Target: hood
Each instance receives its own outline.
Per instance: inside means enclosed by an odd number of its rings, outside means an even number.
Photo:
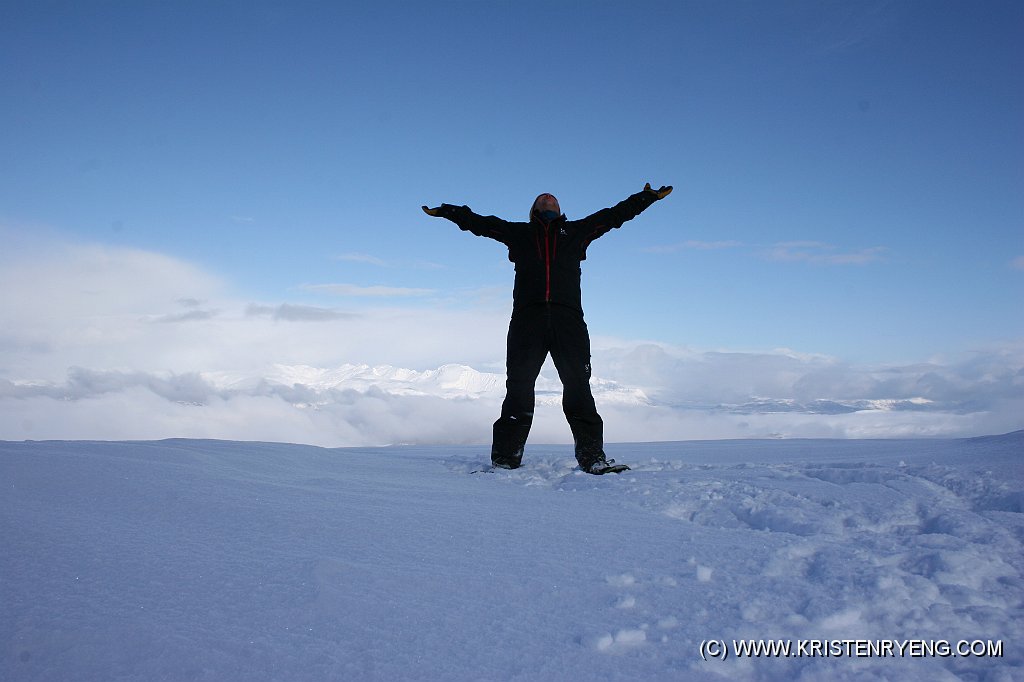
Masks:
[[[556,197],[549,193],[542,193],[537,196],[532,204],[528,217],[528,221],[532,221],[534,215],[537,210],[538,204],[543,197],[549,197],[554,201],[555,209],[561,217],[564,217],[560,210],[560,206]]]

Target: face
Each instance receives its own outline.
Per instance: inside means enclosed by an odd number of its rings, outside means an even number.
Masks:
[[[553,195],[546,193],[539,195],[535,201],[534,208],[537,211],[545,211],[550,210],[560,214],[561,212],[557,199]]]

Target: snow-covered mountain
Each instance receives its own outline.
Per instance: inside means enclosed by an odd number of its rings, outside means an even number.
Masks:
[[[505,375],[480,371],[466,365],[446,364],[436,369],[420,371],[388,365],[345,364],[335,368],[321,368],[304,365],[289,365],[275,364],[258,378],[233,376],[226,373],[204,373],[202,377],[222,391],[248,390],[261,383],[274,386],[299,387],[326,394],[330,392],[352,390],[363,393],[373,390],[396,396],[430,396],[451,399],[502,398],[505,388]],[[598,402],[640,405],[649,402],[642,390],[622,385],[615,381],[594,379],[591,386]],[[537,380],[538,403],[545,404],[560,402],[561,385],[557,377],[543,372]]]
[[[504,393],[505,374],[485,372],[461,364],[446,364],[436,369],[420,371],[388,365],[345,364],[335,368],[321,368],[304,365],[275,364],[259,377],[234,377],[225,373],[202,373],[203,378],[222,391],[247,390],[259,384],[288,387],[302,387],[310,391],[322,393],[351,390],[363,393],[373,390],[396,396],[433,396],[448,399],[501,398]],[[741,414],[776,413],[841,414],[865,410],[887,411],[904,410],[927,410],[933,401],[923,398],[893,399],[823,399],[800,401],[794,399],[751,396],[748,401],[740,403],[700,403],[674,402],[667,396],[653,400],[643,388],[625,385],[617,381],[596,377],[590,382],[598,404],[641,405],[659,405],[716,410]],[[562,386],[556,376],[544,371],[537,380],[538,403],[543,404],[560,404]]]
[[[485,442],[504,395],[504,371],[452,363],[429,369],[350,363],[336,365],[240,363],[239,369],[184,372],[69,367],[63,381],[0,377],[0,435],[10,438],[139,439],[180,436],[310,442],[326,446]],[[607,426],[606,439],[621,441],[751,437],[874,437],[970,435],[1019,429],[1024,383],[1006,367],[992,373],[985,389],[960,381],[958,373],[927,367],[866,372],[839,370],[829,362],[784,356],[734,358],[711,354],[676,357],[658,349],[620,356],[607,352],[590,384]],[[562,388],[552,364],[545,365],[537,382],[537,414],[532,435],[547,442],[567,442],[571,437],[560,411]]]
[[[288,366],[279,364],[274,366],[266,377],[266,381],[288,385],[300,384],[319,390],[338,390],[350,389],[364,392],[372,388],[398,395],[432,395],[449,398],[464,397],[477,397],[502,390],[504,386],[504,376],[490,373],[481,372],[465,365],[447,364],[432,370],[419,371],[388,365],[377,366],[346,364],[336,368],[328,369],[305,366]]]

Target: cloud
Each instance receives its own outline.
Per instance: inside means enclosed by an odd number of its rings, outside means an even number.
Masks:
[[[1019,344],[980,350],[950,363],[933,362],[907,365],[853,365],[828,356],[796,354],[786,350],[757,353],[706,351],[673,348],[653,343],[602,349],[594,354],[594,368],[601,376],[641,390],[650,400],[645,410],[620,404],[602,409],[609,438],[624,439],[631,434],[639,440],[688,438],[787,437],[860,437],[961,436],[1014,431],[1024,426],[1024,347]]]
[[[197,310],[191,310],[183,313],[171,314],[154,317],[153,321],[159,323],[177,323],[195,321],[207,320],[211,319],[217,315],[219,311]]]
[[[507,300],[458,300],[443,306],[387,307],[377,306],[354,313],[290,301],[271,305],[231,298],[222,279],[182,261],[151,252],[107,246],[71,244],[52,239],[46,243],[0,252],[0,287],[6,294],[0,298],[0,377],[34,381],[60,381],[70,367],[140,371],[235,371],[252,375],[271,363],[330,366],[347,362],[389,363],[416,368],[435,366],[449,360],[481,366],[501,365],[507,318]],[[314,326],[281,322],[317,322]]]
[[[759,247],[734,240],[708,241],[690,240],[679,243],[646,247],[640,250],[647,253],[666,254],[690,250],[705,251],[735,249],[761,249],[761,256],[769,260],[781,262],[804,262],[819,265],[864,265],[883,260],[887,248],[878,246],[845,251],[834,245],[816,241],[800,241],[780,242],[769,248]]]
[[[383,369],[363,367],[363,375],[348,385],[305,383],[282,383],[279,376],[234,384],[195,373],[182,374],[86,370],[72,367],[64,383],[28,384],[0,380],[0,405],[11,409],[0,416],[0,434],[21,433],[27,438],[150,439],[176,436],[301,442],[328,445],[378,445],[432,442],[457,443],[480,442],[486,435],[499,403],[489,394],[482,400],[472,400],[461,385],[444,387],[444,368],[435,372],[396,372],[400,377],[373,377]],[[285,376],[292,371],[311,368],[283,368]],[[436,395],[409,387],[438,391]],[[484,379],[484,387],[496,379]]]
[[[159,254],[124,248],[54,244],[44,248],[3,255],[0,284],[9,295],[0,298],[0,438],[158,438],[174,436],[280,440],[333,445],[368,445],[392,443],[486,443],[503,397],[507,300],[461,298],[444,306],[371,306],[357,314],[296,303],[256,304],[231,298],[221,280],[189,264]],[[594,346],[594,387],[610,441],[789,436],[975,435],[1015,430],[1024,426],[1024,345],[1005,344],[959,358],[908,365],[853,365],[828,356],[775,350],[756,353],[688,349],[657,343],[601,342]],[[561,388],[550,362],[542,370],[532,442],[566,442],[572,439],[559,408]]]
[[[1017,256],[1011,263],[1011,267],[1017,270],[1024,270],[1024,256]]]
[[[219,292],[224,286],[220,279],[190,264],[161,254],[130,248],[54,243],[48,247],[34,250],[25,257],[5,263],[0,272],[0,284],[5,292],[17,292],[17,296],[5,296],[3,311],[8,314],[25,313],[44,306],[51,315],[62,316],[83,314],[98,315],[143,314],[152,312],[154,307],[182,306],[195,308],[209,294]]]
[[[205,310],[201,308],[202,302],[197,299],[191,298],[181,298],[176,301],[180,306],[186,308],[186,311],[181,312],[150,316],[148,319],[153,322],[163,324],[171,324],[210,320],[221,313],[217,310]]]
[[[337,283],[331,284],[302,285],[301,289],[308,291],[344,297],[414,297],[431,295],[436,291],[431,289],[394,287],[386,286],[362,286],[350,284]]]
[[[276,321],[312,321],[317,322],[355,318],[357,314],[344,312],[333,309],[303,305],[291,304],[284,304],[272,306],[252,304],[247,306],[245,314],[250,317],[268,317]]]
[[[0,299],[0,375],[44,379],[63,375],[69,366],[93,366],[103,357],[102,364],[147,364],[164,350],[178,358],[195,355],[203,342],[197,336],[217,322],[213,309],[204,312],[198,309],[182,311],[182,301],[196,302],[220,297],[224,287],[221,279],[180,260],[142,250],[51,241],[6,254],[0,272],[0,289],[6,293]],[[153,322],[190,322],[186,324],[157,324]]]
[[[345,262],[361,263],[375,266],[383,268],[393,268],[429,270],[433,270],[446,269],[446,266],[436,263],[422,260],[406,261],[400,261],[385,259],[370,254],[358,253],[346,253],[335,256],[334,260]]]
[[[383,259],[368,254],[356,253],[348,253],[335,256],[335,260],[349,262],[355,262],[369,264],[381,267],[389,267],[388,262]]]
[[[744,247],[743,243],[735,240],[709,241],[690,240],[681,243],[648,247],[640,249],[642,252],[653,253],[673,253],[684,250],[718,250]]]
[[[812,241],[779,242],[764,254],[770,260],[785,262],[804,262],[820,265],[864,265],[882,260],[883,256],[887,249],[880,246],[865,248],[853,251],[841,251],[835,245]]]
[[[188,404],[204,404],[216,390],[197,373],[189,373],[178,375],[170,373],[164,376],[143,372],[99,371],[74,367],[68,371],[67,380],[61,384],[0,382],[0,397],[29,398],[44,397],[62,401],[73,401],[97,398],[108,394],[119,393],[138,387],[144,388],[163,399],[172,402]]]
[[[713,438],[958,436],[1019,430],[1024,409],[1024,351],[1012,348],[979,352],[953,364],[928,363],[904,366],[850,366],[829,357],[778,351],[759,353],[700,352],[652,344],[607,348],[594,356],[597,375],[592,383],[609,442]],[[287,440],[326,445],[378,445],[400,443],[482,443],[489,440],[489,424],[499,412],[504,392],[504,373],[455,364],[422,371],[394,367],[346,364],[341,366],[275,365],[258,372],[150,372],[72,368],[62,382],[0,381],[0,435],[21,438],[154,438],[176,436]],[[549,362],[538,381],[538,402],[531,442],[572,442],[560,408],[561,387]],[[137,405],[149,405],[150,413],[139,413]]]
[[[1024,349],[1011,347],[975,352],[953,364],[927,363],[907,365],[852,365],[827,356],[795,354],[787,350],[758,353],[680,350],[656,344],[606,349],[595,354],[594,367],[604,367],[603,376],[623,384],[637,386],[657,404],[698,409],[710,409],[743,412],[799,412],[808,414],[852,412],[866,410],[894,410],[963,413],[985,411],[1002,402],[1024,399]]]
[[[845,53],[863,49],[884,36],[891,35],[900,22],[902,14],[899,3],[894,3],[889,0],[877,0],[873,2],[845,3],[828,4],[829,11],[822,13],[818,19],[818,25],[808,32],[804,39],[808,41],[814,51],[823,54]]]

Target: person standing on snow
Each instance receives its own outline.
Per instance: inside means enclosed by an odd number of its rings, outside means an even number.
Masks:
[[[547,355],[551,355],[563,387],[563,410],[575,440],[575,455],[581,469],[592,474],[618,473],[629,468],[606,458],[603,448],[603,422],[597,411],[589,382],[591,374],[590,339],[581,304],[581,263],[591,242],[636,216],[673,190],[669,185],[654,191],[648,182],[644,189],[619,203],[580,220],[567,220],[554,196],[545,192],[534,200],[527,223],[506,221],[496,217],[477,215],[467,207],[442,203],[438,208],[421,207],[428,215],[449,219],[462,230],[499,241],[509,247],[508,259],[515,264],[513,308],[507,339],[507,391],[498,420],[494,423],[491,459],[493,466],[513,470],[521,465],[525,445],[533,420],[535,401],[535,383]]]

